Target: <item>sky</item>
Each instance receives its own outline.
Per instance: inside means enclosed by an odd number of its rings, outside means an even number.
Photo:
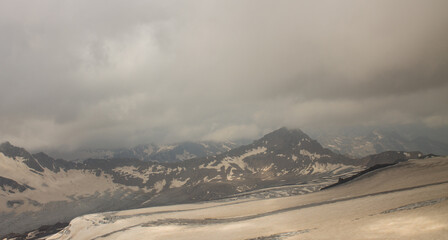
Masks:
[[[0,140],[31,149],[59,148],[65,149],[132,146],[143,143],[164,143],[188,140],[229,140],[241,138],[254,138],[282,126],[305,129],[335,129],[359,126],[377,127],[409,125],[433,130],[448,129],[448,0],[386,0],[366,1],[352,0],[212,1],[174,1],[168,0],[140,1],[105,0],[47,1],[1,0],[0,5]]]

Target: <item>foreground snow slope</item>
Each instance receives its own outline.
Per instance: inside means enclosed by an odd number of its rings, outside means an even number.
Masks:
[[[48,239],[257,239],[448,239],[448,158],[432,158],[430,159],[412,160],[369,173],[351,182],[326,190],[305,195],[271,199],[241,199],[233,201],[216,201],[197,204],[189,204],[86,215],[73,220],[67,228]]]

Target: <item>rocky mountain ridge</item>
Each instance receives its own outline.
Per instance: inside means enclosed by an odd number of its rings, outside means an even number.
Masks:
[[[57,151],[50,151],[49,155],[68,160],[77,162],[81,162],[88,159],[110,159],[119,158],[138,159],[142,161],[167,162],[176,162],[194,158],[198,158],[220,154],[228,151],[239,146],[238,144],[231,142],[200,141],[198,142],[189,141],[173,144],[144,144],[129,148],[105,149],[80,149],[72,151],[67,151],[63,152]]]

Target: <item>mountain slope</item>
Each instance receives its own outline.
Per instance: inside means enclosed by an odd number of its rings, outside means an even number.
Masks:
[[[237,144],[230,142],[217,142],[209,141],[195,142],[189,141],[180,143],[167,145],[149,144],[136,146],[131,148],[111,149],[82,149],[74,151],[64,152],[60,152],[56,151],[50,152],[50,155],[68,160],[80,162],[89,158],[100,159],[110,159],[117,158],[138,159],[144,161],[169,162],[176,162],[194,158],[198,158],[220,154],[239,146]]]
[[[47,165],[41,163],[31,155],[23,154],[13,156],[11,153],[18,150],[24,150],[11,146],[4,146],[0,155],[0,174],[1,178],[0,199],[0,226],[1,234],[12,232],[18,232],[59,221],[66,221],[80,214],[90,213],[96,211],[100,211],[124,209],[138,203],[141,194],[136,193],[141,190],[114,183],[110,177],[98,176],[92,171],[75,168],[78,166],[70,166],[70,162],[64,162],[60,164],[56,161],[52,162],[44,161]],[[34,167],[29,167],[31,161]],[[43,169],[40,172],[34,169]]]
[[[107,211],[218,199],[228,196],[249,193],[254,190],[270,187],[283,186],[287,184],[298,184],[297,190],[287,194],[301,194],[305,192],[315,191],[326,185],[336,182],[338,178],[362,170],[368,162],[348,158],[324,148],[317,142],[299,130],[289,130],[283,127],[250,144],[233,149],[228,152],[214,156],[199,158],[173,163],[146,162],[135,159],[89,159],[80,164],[61,160],[56,160],[43,153],[33,155],[6,142],[0,146],[0,191],[0,234],[25,231],[46,224],[53,224],[60,221],[65,221],[82,214],[103,211]],[[387,155],[380,159],[395,162],[396,155]],[[404,153],[399,156],[410,157]]]
[[[448,158],[432,158],[426,159],[412,160],[366,174],[354,181],[327,190],[304,195],[283,198],[256,200],[237,199],[231,202],[216,201],[192,204],[188,204],[86,215],[75,219],[62,231],[48,238],[53,240],[78,239],[244,239],[250,240],[261,239],[421,239],[445,239],[448,227]]]

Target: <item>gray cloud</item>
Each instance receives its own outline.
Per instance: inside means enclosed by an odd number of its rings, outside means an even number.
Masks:
[[[371,126],[412,124],[437,128],[448,128],[448,44],[448,2],[443,0],[349,1],[131,1],[98,1],[54,2],[4,1],[0,3],[0,138],[31,149],[126,146],[149,142],[169,142],[190,139],[227,139],[256,137],[280,126],[299,127],[307,129],[326,127]]]

